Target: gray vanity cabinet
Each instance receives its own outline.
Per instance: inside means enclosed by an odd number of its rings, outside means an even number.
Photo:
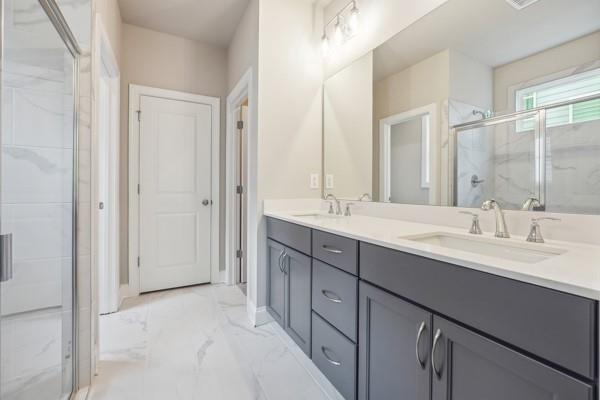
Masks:
[[[305,255],[292,249],[286,248],[282,263],[285,276],[285,306],[284,329],[288,334],[310,358],[311,349],[311,303],[312,259]]]
[[[285,275],[282,266],[282,259],[284,254],[285,246],[268,238],[267,243],[267,265],[268,269],[267,273],[268,277],[267,304],[267,308],[270,314],[277,323],[284,328],[285,296]]]
[[[430,355],[432,336],[432,315],[428,312],[364,282],[360,282],[359,293],[359,335],[358,400],[429,400],[431,392]]]
[[[432,377],[432,400],[580,400],[592,400],[594,391],[592,386],[577,380],[563,373],[448,321],[435,315],[433,324],[434,330]]]

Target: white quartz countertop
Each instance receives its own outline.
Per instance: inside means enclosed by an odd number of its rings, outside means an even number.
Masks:
[[[293,211],[265,211],[266,216],[373,244],[505,277],[593,299],[600,300],[600,246],[560,241],[548,241],[544,244],[528,244],[540,249],[561,249],[567,252],[535,263],[525,263],[458,250],[410,240],[403,237],[441,232],[453,234],[459,234],[469,237],[468,225],[463,229],[444,226],[410,222],[399,220],[360,215],[340,218],[329,218],[311,219],[297,215],[319,213],[315,210]],[[499,239],[494,237],[493,233],[484,233],[483,237],[503,243],[512,242],[516,244],[525,244],[525,237],[514,236],[509,239]]]

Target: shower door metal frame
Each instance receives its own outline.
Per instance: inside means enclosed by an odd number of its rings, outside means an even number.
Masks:
[[[73,127],[72,206],[72,247],[71,251],[72,285],[72,312],[71,353],[72,373],[70,398],[73,398],[78,387],[78,368],[79,364],[78,349],[78,331],[79,315],[77,282],[77,233],[78,211],[79,175],[78,155],[79,151],[78,141],[79,125],[79,57],[82,52],[60,9],[55,0],[37,0],[73,58],[72,84],[73,92]],[[5,21],[4,9],[5,1],[0,0],[0,94],[2,89],[4,67]],[[0,106],[0,123],[2,120],[2,110]],[[0,169],[2,159],[0,151]]]
[[[535,149],[536,153],[535,158],[535,177],[537,185],[536,192],[537,190],[538,199],[544,208],[546,205],[546,178],[547,174],[546,167],[546,118],[548,110],[588,101],[600,99],[600,94],[592,95],[546,105],[527,110],[455,125],[450,127],[449,134],[449,162],[448,191],[449,205],[457,207],[457,180],[458,160],[457,156],[458,136],[460,132],[483,127],[488,127],[533,117],[535,120],[534,126],[535,130]]]

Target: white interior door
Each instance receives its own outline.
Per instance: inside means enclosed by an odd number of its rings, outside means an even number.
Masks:
[[[140,103],[141,116],[140,129],[140,291],[144,292],[210,282],[211,261],[211,138],[212,126],[210,105],[146,96],[141,96]]]

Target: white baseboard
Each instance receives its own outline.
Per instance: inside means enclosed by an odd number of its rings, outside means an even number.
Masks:
[[[71,398],[71,400],[86,400],[88,396],[90,388],[89,385],[78,390]]]
[[[134,297],[137,295],[132,294],[130,290],[130,288],[128,284],[121,284],[119,288],[119,306],[118,308],[120,309],[123,302],[126,298]]]
[[[267,307],[258,307],[248,299],[247,302],[247,310],[248,316],[251,322],[255,327],[258,326],[263,325],[272,321],[274,321],[270,315],[267,311]]]

